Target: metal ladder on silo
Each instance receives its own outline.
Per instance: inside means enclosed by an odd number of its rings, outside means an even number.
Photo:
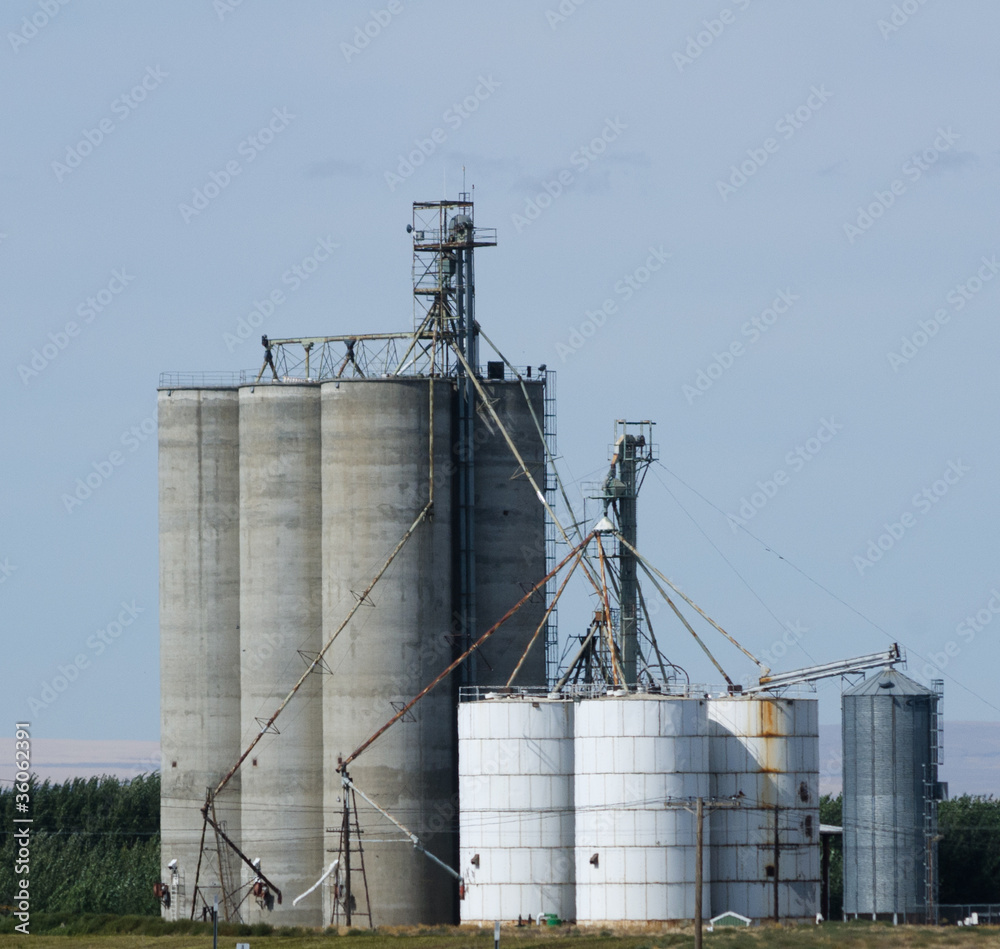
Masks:
[[[555,372],[545,369],[540,370],[544,373],[543,402],[543,431],[548,457],[552,462],[545,465],[544,494],[550,510],[555,510],[557,502],[557,480],[552,466],[556,457],[556,411]],[[558,628],[558,606],[552,609],[546,622],[545,639],[545,660],[546,682],[551,686],[558,679],[559,655]],[[556,563],[556,527],[553,519],[546,511],[545,518],[545,541],[546,573],[551,572]],[[557,586],[556,578],[552,577],[546,584],[545,597],[546,605],[551,604],[555,598]]]
[[[926,923],[934,925],[938,923],[939,876],[937,872],[938,860],[938,844],[941,839],[938,826],[938,801],[940,797],[939,766],[943,764],[943,680],[935,679],[930,683],[936,697],[931,707],[929,744],[930,748],[929,761],[924,770],[924,835],[925,851],[924,868]]]
[[[369,929],[373,928],[369,893],[364,860],[364,851],[357,811],[356,797],[353,787],[344,789],[344,806],[338,847],[336,851],[340,868],[333,881],[333,908],[331,916],[331,925],[340,925],[342,915],[345,925],[351,926],[357,918],[367,919]],[[364,900],[364,910],[359,908],[352,876],[360,873]],[[352,853],[358,856],[357,865],[352,864]],[[333,832],[334,828],[327,828],[328,832]]]

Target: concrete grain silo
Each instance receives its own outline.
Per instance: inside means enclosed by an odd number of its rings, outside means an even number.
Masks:
[[[320,464],[320,390],[318,385],[243,386],[239,395],[240,459],[240,593],[242,730],[245,741],[254,735],[305,670],[305,658],[316,654],[322,646],[322,510]],[[312,907],[293,908],[290,900],[315,882],[323,865],[323,752],[321,676],[308,677],[295,703],[282,718],[275,734],[266,735],[241,770],[242,848],[282,890],[283,902],[273,919],[270,910],[253,897],[247,901],[249,921],[272,919],[285,925],[314,924],[318,915]],[[263,651],[273,654],[266,662],[258,661]]]
[[[161,828],[162,880],[174,883],[172,913],[186,915],[200,855],[201,825],[199,810],[205,801],[207,788],[216,786],[240,752],[240,567],[239,544],[239,438],[237,389],[229,388],[182,389],[162,389],[158,395],[160,618],[161,656]],[[240,782],[238,776],[216,802],[216,816],[238,840],[240,833]],[[218,884],[218,865],[207,868],[206,885]]]
[[[546,573],[545,520],[540,514],[541,504],[499,429],[487,414],[478,413],[475,427],[476,608],[479,633],[497,621]],[[522,390],[520,382],[496,380],[484,383],[485,392],[538,484],[545,485],[545,460],[543,440],[537,429],[544,419],[544,383],[527,379]],[[529,638],[533,635],[545,612],[545,596],[541,593],[519,610],[475,657],[475,679],[466,682],[488,686],[503,685],[511,675]],[[521,686],[545,685],[545,646],[543,633],[520,670],[514,684]]]
[[[739,799],[739,808],[714,810],[711,817],[712,914],[734,911],[751,919],[812,920],[819,909],[820,871],[819,826],[819,756],[818,703],[814,699],[750,696],[712,698],[708,704],[713,799]]]
[[[324,636],[331,637],[352,605],[429,500],[430,452],[443,470],[451,449],[452,386],[449,380],[399,379],[330,381],[322,386],[323,560]],[[331,674],[323,676],[325,802],[326,848],[337,849],[343,813],[343,790],[338,765],[452,661],[455,643],[452,631],[452,506],[450,478],[435,484],[433,513],[419,525],[357,616],[326,655]],[[411,829],[432,852],[453,867],[457,857],[457,758],[454,686],[446,681],[352,763],[348,773],[357,786]],[[411,845],[398,829],[361,800],[358,804],[362,828],[375,843],[364,842],[367,886],[378,925],[452,922],[457,912],[458,884]],[[331,920],[333,907],[328,886],[324,914]],[[430,438],[433,393],[433,449]]]
[[[933,885],[933,864],[934,842],[932,837],[938,795],[936,736],[938,695],[891,668],[864,680],[843,694],[843,805],[844,915],[896,919],[901,922],[923,922],[928,910],[928,891]]]

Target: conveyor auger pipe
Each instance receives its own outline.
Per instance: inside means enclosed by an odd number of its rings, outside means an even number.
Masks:
[[[360,796],[371,806],[385,817],[407,836],[415,849],[422,853],[456,879],[462,882],[461,874],[425,848],[415,833],[411,831],[359,789],[346,774],[342,774],[342,782],[345,789],[350,789]]]
[[[787,672],[760,676],[759,685],[743,690],[748,693],[756,692],[863,671],[881,666],[890,666],[904,661],[899,645],[895,643],[886,652],[865,655],[851,659],[841,660]]]

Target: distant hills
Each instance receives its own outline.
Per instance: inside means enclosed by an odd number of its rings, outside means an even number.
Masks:
[[[33,738],[31,742],[32,770],[43,780],[47,778],[54,783],[61,783],[71,778],[110,775],[124,778],[159,770],[161,761],[159,741],[87,740]],[[0,737],[0,783],[7,787],[14,777],[14,738]]]
[[[72,778],[108,774],[123,778],[158,770],[160,766],[159,742],[152,741],[79,740],[38,738],[32,740],[32,770],[42,778],[59,783]],[[948,782],[950,797],[967,794],[1000,796],[1000,723],[951,721],[945,724],[944,757],[941,779]],[[839,793],[841,786],[841,731],[839,725],[820,725],[820,793]],[[0,741],[0,782],[8,786],[14,777],[14,738],[2,737]]]

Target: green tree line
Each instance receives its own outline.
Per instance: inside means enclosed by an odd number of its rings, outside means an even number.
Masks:
[[[14,874],[16,848],[13,836],[15,817],[31,817],[29,888],[32,913],[70,912],[151,915],[159,913],[159,904],[151,889],[160,876],[160,775],[150,774],[123,781],[109,776],[70,780],[60,784],[31,782],[29,814],[16,813],[15,788],[0,788],[0,911],[12,903],[21,878]]]
[[[151,889],[160,876],[160,781],[158,773],[123,781],[112,777],[77,779],[58,784],[32,782],[31,790],[30,894],[33,913],[109,913],[139,915],[158,915],[159,904]],[[990,797],[965,795],[939,804],[940,903],[1000,903],[1000,801]],[[19,882],[14,873],[16,848],[13,836],[17,814],[14,788],[0,789],[0,912],[11,903]],[[840,838],[835,838],[831,850],[831,918],[840,918],[843,894],[843,858]],[[820,806],[821,823],[842,825],[842,798],[823,796]]]
[[[940,881],[939,902],[943,904],[986,903],[1000,903],[1000,801],[990,796],[964,795],[939,803],[939,877]],[[831,917],[836,920],[841,914],[843,894],[843,866],[842,841],[838,836],[832,843],[830,861]],[[823,824],[842,825],[842,797],[826,795],[820,801],[820,819]]]

